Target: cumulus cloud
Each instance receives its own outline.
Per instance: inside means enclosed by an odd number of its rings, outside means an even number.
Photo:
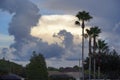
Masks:
[[[11,22],[9,24],[9,28],[8,30],[9,34],[13,36],[14,38],[14,42],[15,43],[11,44],[10,48],[14,48],[15,49],[14,53],[21,55],[22,55],[22,50],[23,50],[25,45],[28,45],[29,41],[33,41],[34,38],[30,35],[30,30],[33,25],[35,25],[40,17],[39,13],[38,15],[39,10],[36,5],[35,5],[31,2],[28,0],[23,1],[21,0],[0,0],[0,8],[2,11],[6,11],[10,13],[12,15],[13,15]]]
[[[37,1],[37,3],[35,2],[41,10],[42,8],[43,10],[44,12],[46,14],[50,12],[54,14],[57,14],[53,12],[57,12],[59,14],[74,14],[74,15],[79,11],[85,10],[86,11],[90,12],[90,15],[94,17],[93,18],[90,23],[90,25],[94,26],[98,26],[102,29],[102,33],[106,33],[104,34],[102,34],[101,38],[103,38],[108,41],[109,41],[111,45],[109,46],[114,46],[111,44],[115,44],[116,46],[116,42],[113,42],[116,41],[119,43],[120,43],[119,40],[119,29],[118,25],[119,27],[120,16],[118,16],[120,13],[119,7],[120,7],[119,5],[120,1],[118,0],[114,1],[116,0],[107,1],[107,0],[106,1],[102,0],[98,1],[94,0],[90,1],[86,0],[76,0],[72,1],[66,0],[49,0],[45,1]],[[46,11],[44,11],[44,10],[48,10]],[[111,37],[112,35],[112,39]],[[62,5],[59,5],[60,4]]]
[[[86,0],[76,0],[72,1],[66,0],[52,0],[42,1],[44,0],[40,1],[36,0],[37,1],[33,0],[35,1],[31,0],[36,3],[41,10],[45,13],[43,14],[49,14],[49,12],[51,12],[50,14],[53,13],[51,14],[56,14],[56,13],[53,12],[57,12],[57,14],[71,14],[74,15],[79,11],[85,10],[86,11],[90,12],[90,15],[94,17],[93,18],[90,22],[90,25],[93,26],[99,26],[101,28],[102,32],[101,38],[107,40],[108,44],[110,44],[110,46],[113,46],[118,50],[119,45],[117,44],[116,43],[117,40],[117,43],[120,43],[119,40],[120,42],[119,35],[119,29],[118,25],[119,27],[120,16],[118,16],[120,13],[119,9],[119,5],[120,1],[116,0],[118,1],[110,0],[112,1],[106,1],[102,0],[98,1],[94,0],[90,1]],[[62,5],[59,5],[60,4]]]
[[[36,27],[35,25],[31,30],[31,35],[38,38],[42,39],[44,42],[48,42],[50,44],[55,43],[57,43],[55,42],[60,43],[62,38],[60,39],[59,39],[54,36],[58,33],[60,33],[58,32],[62,30],[66,30],[66,31],[71,33],[73,36],[73,42],[77,44],[81,42],[81,34],[82,30],[81,30],[80,26],[75,25],[75,21],[78,19],[74,16],[72,15],[42,15],[44,16],[40,16],[42,17],[40,18],[38,23]]]
[[[55,58],[55,57],[59,58],[59,57],[65,60],[78,60],[80,58],[81,54],[80,55],[81,49],[81,37],[82,31],[80,27],[80,26],[75,25],[75,22],[77,19],[75,16],[71,15],[43,15],[39,20],[38,24],[32,28],[31,29],[31,35],[35,37],[40,39],[42,41],[48,43],[48,44],[47,48],[45,47],[43,48],[47,49],[43,54],[47,54],[47,56],[49,55],[50,60],[51,58]],[[86,28],[89,28],[87,25]],[[45,50],[43,49],[42,49],[43,51],[42,52]],[[40,47],[39,50],[41,49]],[[86,54],[87,56],[87,51]]]

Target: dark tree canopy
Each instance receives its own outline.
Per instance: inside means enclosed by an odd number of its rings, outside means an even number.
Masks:
[[[103,74],[100,76],[104,76],[103,75],[108,78],[111,79],[118,79],[120,75],[120,55],[118,55],[118,53],[114,50],[112,51],[107,51],[109,52],[103,51],[104,52],[101,51],[99,55],[99,52],[95,55],[96,57],[95,56],[96,60],[96,70],[98,70],[98,66],[100,66],[101,70],[101,74]],[[85,67],[86,71],[87,70],[89,66],[88,67],[89,63],[89,57],[87,57],[85,61],[86,62]],[[94,67],[93,69],[94,65],[93,67],[93,61],[94,57],[92,57],[92,67],[91,65],[92,69],[93,72]]]
[[[37,54],[34,52],[33,51],[33,56],[31,57],[30,62],[26,67],[27,75],[27,79],[30,80],[48,80],[48,74],[46,66],[45,60],[42,54]]]
[[[23,76],[24,78],[25,74],[24,76],[25,71],[24,73],[24,68],[20,65],[13,62],[8,61],[3,58],[4,59],[0,59],[0,75],[6,75],[10,73],[17,74],[15,75]]]
[[[82,20],[86,21],[91,19],[93,17],[89,15],[89,12],[83,11],[81,12],[77,12],[79,13],[75,16],[80,20]]]

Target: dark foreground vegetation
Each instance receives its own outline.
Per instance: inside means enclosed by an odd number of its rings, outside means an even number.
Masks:
[[[80,70],[82,69],[77,66],[71,67],[62,67],[58,68],[50,67],[46,68],[46,65],[44,61],[42,56],[40,54],[38,55],[34,54],[31,59],[29,64],[25,67],[23,67],[20,65],[16,64],[16,63],[5,60],[4,58],[0,60],[0,75],[5,75],[9,73],[17,74],[18,75],[24,78],[26,78],[26,80],[30,80],[37,79],[37,78],[42,80],[45,79],[43,80],[48,80],[48,72],[46,71],[52,71],[67,72],[78,72],[80,68]],[[109,51],[111,52],[104,54],[106,53],[103,53],[99,56],[100,55],[96,54],[96,77],[97,79],[97,74],[98,66],[102,67],[101,68],[101,78],[106,78],[104,77],[111,79],[119,79],[120,77],[120,55],[118,55],[118,54],[114,49],[113,51]],[[83,66],[85,67],[85,71],[86,73],[84,74],[88,74],[89,60],[88,56],[85,61],[87,63]],[[93,68],[94,70],[93,66],[92,67],[92,76],[93,74]],[[93,57],[92,59],[92,65],[93,65]]]
[[[61,67],[58,69],[59,68],[50,67],[46,68],[46,65],[44,61],[43,60],[43,56],[42,58],[40,54],[38,55],[34,54],[36,55],[32,56],[30,63],[25,67],[23,67],[20,65],[16,64],[16,63],[5,60],[4,58],[0,60],[0,75],[5,75],[9,73],[17,74],[18,75],[22,77],[26,78],[26,80],[32,80],[38,78],[46,80],[48,79],[48,75],[47,71],[53,71],[68,72],[72,71],[76,72],[80,70],[78,69],[82,69],[78,67],[79,66],[69,67]],[[101,78],[106,78],[104,77],[111,79],[119,79],[120,75],[120,55],[118,55],[118,54],[114,49],[113,51],[109,51],[111,52],[104,54],[106,53],[103,53],[99,56],[100,55],[96,54],[96,76],[97,78],[97,74],[98,66],[102,67],[101,68]],[[88,56],[85,61],[87,63],[84,65],[86,74],[88,74],[89,60]],[[93,66],[92,67],[92,76],[93,74],[93,68],[94,70]],[[93,65],[93,57],[92,59],[92,65]]]
[[[4,58],[0,60],[0,76],[2,76],[10,74],[10,73],[18,75],[24,78],[26,79],[24,80],[48,80],[48,74],[46,64],[44,58],[41,54],[36,54],[34,51],[33,54],[30,60],[30,63],[25,67],[24,67],[13,62],[8,61],[4,59]]]

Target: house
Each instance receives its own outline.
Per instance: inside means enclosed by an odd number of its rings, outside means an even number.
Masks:
[[[66,72],[64,73],[73,77],[77,80],[81,79],[79,78],[83,76],[80,75],[83,75],[79,72]]]
[[[65,72],[53,71],[49,71],[48,73],[50,78],[51,77],[55,79],[52,80],[58,80],[56,79],[54,78],[64,78],[64,79],[67,78],[66,80],[68,79],[69,80],[79,80],[81,74],[78,72]],[[63,79],[62,79],[62,80],[63,80]]]

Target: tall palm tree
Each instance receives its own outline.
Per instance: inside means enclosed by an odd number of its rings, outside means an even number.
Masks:
[[[101,54],[106,52],[108,50],[108,46],[106,42],[105,44],[105,40],[98,39],[97,43],[98,55],[98,80],[100,77],[100,56]]]
[[[89,38],[88,42],[89,40],[89,80],[91,79],[91,59],[92,53],[91,48],[92,50],[91,46],[92,48],[91,42],[91,38],[92,40],[93,33],[91,29],[90,27],[90,29],[86,29],[86,33],[87,32],[84,37],[87,38]]]
[[[93,49],[94,61],[94,80],[96,77],[95,78],[96,68],[96,58],[95,60],[96,56],[96,47],[97,49],[96,39],[99,35],[101,33],[101,29],[100,29],[96,26],[94,27],[91,28],[91,29],[93,33]]]
[[[82,21],[81,28],[82,26],[82,74],[83,80],[84,80],[84,36],[83,38],[84,33],[85,23],[83,22],[88,21],[93,18],[92,17],[92,16],[89,15],[89,12],[83,11],[81,12],[77,12],[79,13],[75,16],[78,18],[78,21],[75,21],[77,22],[75,23],[80,25],[80,21]]]

